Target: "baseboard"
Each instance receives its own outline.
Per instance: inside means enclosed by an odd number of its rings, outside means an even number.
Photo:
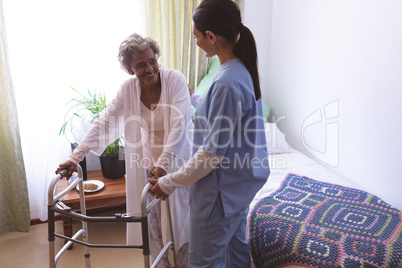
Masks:
[[[30,225],[35,225],[45,223],[47,223],[47,221],[43,221],[38,218],[33,218],[35,219],[30,219]],[[55,221],[61,220],[62,219],[61,215],[55,215]]]

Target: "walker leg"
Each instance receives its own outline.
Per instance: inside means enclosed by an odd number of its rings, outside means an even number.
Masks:
[[[171,217],[170,205],[169,198],[168,199],[167,197],[166,202],[162,202],[165,204],[167,213],[167,219],[168,237],[169,235],[168,240],[172,241],[172,243],[169,248],[169,252],[168,253],[171,259],[173,268],[177,268],[176,258],[175,249],[174,243],[173,232]]]
[[[56,268],[55,257],[55,244],[54,246],[55,237],[54,233],[55,231],[54,212],[51,211],[50,206],[48,206],[48,231],[49,251],[49,267],[52,268]]]
[[[79,183],[79,187],[80,191],[79,190],[80,198],[80,204],[81,214],[86,216],[86,211],[85,196],[83,184],[83,183],[82,179]],[[90,262],[90,255],[89,248],[88,246],[84,246],[84,256],[85,260],[86,268],[90,268],[91,267]],[[88,227],[87,222],[83,221],[82,222],[82,229],[85,230],[82,234],[82,237],[83,241],[87,243],[89,241],[88,236]],[[82,171],[80,167],[80,170],[79,174],[82,174]]]
[[[150,266],[150,255],[149,244],[148,227],[148,223],[147,214],[146,216],[142,216],[141,225],[142,234],[143,246],[144,265],[145,268],[149,268]]]
[[[88,246],[84,246],[84,255],[86,268],[90,268],[91,267],[90,262],[90,255],[89,248]],[[82,238],[84,242],[88,242],[88,236],[87,238],[88,233],[87,224],[86,222],[83,222],[83,229],[86,231],[82,233]]]

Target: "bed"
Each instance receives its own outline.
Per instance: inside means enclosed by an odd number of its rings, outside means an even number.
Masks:
[[[402,267],[402,213],[376,196],[361,190],[347,180],[337,175],[300,152],[292,148],[286,143],[284,135],[277,129],[275,124],[266,123],[268,146],[270,150],[269,158],[271,173],[267,182],[264,186],[256,195],[250,206],[248,221],[250,253],[255,267],[394,267]],[[275,132],[275,147],[272,146],[272,136]]]

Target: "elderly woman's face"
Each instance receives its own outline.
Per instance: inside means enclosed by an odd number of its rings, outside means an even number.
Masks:
[[[133,72],[137,77],[142,85],[147,86],[153,85],[155,83],[159,82],[159,67],[158,62],[152,49],[149,48],[143,52],[139,53],[133,53],[132,57],[131,68]]]

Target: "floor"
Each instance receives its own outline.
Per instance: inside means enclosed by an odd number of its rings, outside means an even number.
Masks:
[[[31,225],[29,233],[19,233],[17,232],[7,233],[0,236],[0,268],[49,267],[49,249],[47,223]],[[91,267],[101,268],[112,267],[144,267],[144,258],[140,249],[122,249],[100,248],[90,248],[90,253]],[[89,223],[88,226],[90,243],[114,244],[125,243],[125,223]],[[75,243],[73,249],[65,252],[60,258],[57,265],[58,268],[73,267],[85,267],[84,252],[83,246]],[[64,244],[64,241],[56,237],[55,247],[57,252]],[[56,233],[63,233],[62,221],[56,221]],[[74,220],[73,227],[74,232],[80,229],[81,223]]]

